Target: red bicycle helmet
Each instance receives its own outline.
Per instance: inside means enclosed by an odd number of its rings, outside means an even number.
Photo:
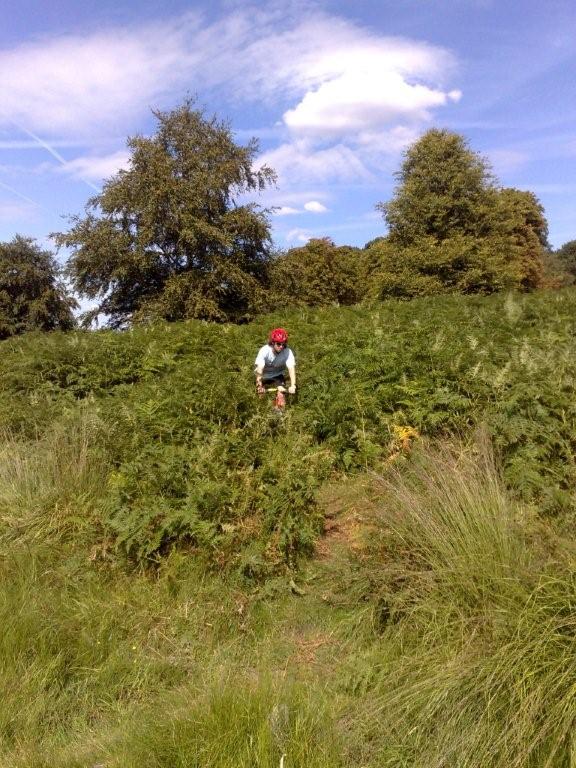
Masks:
[[[278,343],[285,344],[288,339],[288,334],[284,328],[276,328],[270,332],[269,337],[269,343]]]

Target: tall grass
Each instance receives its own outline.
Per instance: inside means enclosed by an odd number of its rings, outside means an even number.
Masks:
[[[330,710],[325,698],[315,689],[307,690],[288,679],[247,679],[244,674],[238,672],[233,676],[214,678],[206,682],[201,691],[190,687],[174,696],[158,711],[139,712],[126,741],[115,749],[110,765],[117,768],[277,768],[282,765],[288,768],[338,768],[341,764],[342,747],[333,725]]]
[[[377,738],[379,765],[439,768],[570,768],[575,765],[574,732],[576,721],[576,579],[568,558],[551,563],[533,547],[529,549],[526,529],[518,524],[519,512],[503,489],[487,442],[472,452],[438,449],[419,457],[410,470],[387,479],[384,484],[380,547],[371,567],[381,566],[380,572],[371,574],[379,590],[378,614],[383,625],[381,639],[370,657],[369,685],[377,692],[367,717]]]
[[[104,452],[99,446],[99,438],[105,427],[97,415],[86,407],[53,424],[42,437],[36,440],[28,440],[7,432],[0,436],[0,540],[44,541],[73,531],[77,533],[94,522],[91,515],[105,491],[109,464]]]
[[[214,576],[209,576],[177,555],[152,579],[144,575],[100,572],[62,549],[42,552],[38,545],[18,548],[0,559],[0,697],[0,766],[8,768],[77,768],[102,764],[109,768],[195,766],[205,768],[278,767],[284,754],[286,768],[335,768],[341,750],[328,695],[309,673],[305,683],[289,670],[287,659],[293,648],[277,625],[282,609],[279,601],[264,611],[250,610],[248,594]]]

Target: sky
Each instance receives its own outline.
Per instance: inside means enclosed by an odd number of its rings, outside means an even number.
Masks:
[[[375,205],[392,197],[404,150],[429,128],[445,128],[463,134],[472,149],[488,159],[501,185],[534,192],[544,207],[553,248],[576,238],[576,7],[574,0],[293,0],[263,2],[158,0],[0,0],[0,242],[11,240],[16,233],[35,238],[41,246],[55,250],[49,234],[69,228],[69,216],[82,214],[87,201],[101,189],[103,181],[128,164],[127,136],[153,134],[156,124],[151,109],[170,110],[191,96],[207,113],[229,121],[239,144],[258,138],[258,162],[276,169],[277,185],[254,199],[263,206],[273,207],[272,232],[277,249],[299,246],[312,237],[330,237],[338,244],[362,245],[385,232],[385,224]]]

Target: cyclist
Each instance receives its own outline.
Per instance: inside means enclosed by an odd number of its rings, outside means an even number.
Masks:
[[[258,352],[255,362],[256,390],[260,394],[264,394],[267,388],[272,387],[285,386],[285,372],[287,368],[290,384],[288,391],[291,395],[296,393],[296,366],[294,354],[288,345],[288,334],[284,328],[275,328],[270,332],[268,342]]]

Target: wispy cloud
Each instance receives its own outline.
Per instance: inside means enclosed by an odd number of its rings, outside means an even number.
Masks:
[[[68,165],[68,161],[60,154],[54,146],[24,127],[16,124],[13,120],[14,124],[34,142],[41,148],[50,154],[60,165],[65,167]],[[78,174],[79,179],[95,190],[99,189],[84,177]]]
[[[78,157],[70,161],[65,162],[60,171],[74,177],[101,183],[101,182],[117,173],[118,171],[127,167],[129,162],[129,154],[125,149],[105,156],[90,155]]]
[[[0,220],[10,222],[17,220],[23,220],[31,218],[34,214],[36,210],[35,205],[24,205],[7,201],[0,200]]]
[[[9,151],[18,150],[35,150],[39,149],[38,141],[33,139],[24,140],[18,139],[8,139],[4,140],[0,140],[0,150],[5,150]],[[83,142],[75,142],[67,140],[53,140],[50,146],[57,148],[67,148],[83,146]]]
[[[96,135],[107,129],[128,123],[147,109],[150,101],[182,84],[194,61],[191,31],[194,25],[194,17],[188,16],[182,19],[129,29],[113,29],[89,35],[66,36],[24,44],[9,50],[0,51],[0,80],[2,84],[2,114],[0,120],[13,121],[31,131],[53,136]]]
[[[266,100],[273,104],[292,100],[293,106],[284,111],[284,122],[290,129],[309,135],[317,132],[346,135],[351,131],[366,130],[399,120],[417,121],[429,118],[430,111],[460,97],[458,92],[441,87],[454,68],[454,59],[446,50],[421,42],[376,35],[348,21],[317,10],[303,16],[294,3],[282,12],[272,5],[269,11],[247,5],[211,23],[194,13],[148,25],[40,40],[0,52],[3,115],[33,132],[47,136],[51,147],[57,146],[51,137],[90,135],[131,124],[153,103],[181,93],[200,80],[204,87],[223,88],[229,97],[245,102]]]
[[[501,173],[507,173],[511,171],[515,171],[527,165],[530,161],[530,156],[527,152],[514,149],[496,149],[488,152],[488,157],[498,177]]]
[[[307,243],[313,236],[310,230],[302,228],[295,228],[290,230],[286,234],[285,239],[287,243],[292,244],[298,243],[301,244]]]
[[[55,171],[83,181],[93,188],[126,164],[126,152],[107,143],[108,155],[98,154],[96,146],[110,138],[140,131],[151,106],[170,108],[201,84],[203,94],[231,105],[257,104],[267,111],[269,125],[260,131],[272,147],[260,158],[277,170],[283,194],[279,215],[290,215],[292,210],[321,213],[323,186],[374,183],[383,163],[413,140],[436,112],[461,98],[452,81],[458,65],[448,50],[419,41],[379,35],[353,22],[321,10],[315,3],[294,1],[253,5],[231,4],[229,13],[214,20],[195,12],[150,23],[36,40],[0,51],[0,81],[2,85],[0,128],[4,128],[0,149],[41,147],[60,164]],[[308,192],[315,187],[319,193],[291,203],[288,195]],[[6,131],[17,124],[26,138]],[[316,209],[302,206],[317,202]]]
[[[28,196],[22,193],[13,187],[9,185],[4,182],[0,181],[0,188],[1,188],[9,192],[13,195],[32,206],[37,206],[38,204]]]
[[[292,184],[316,182],[326,182],[332,180],[343,182],[357,181],[362,179],[366,181],[371,179],[371,174],[355,151],[350,147],[340,143],[326,148],[318,147],[315,143],[304,140],[298,140],[293,142],[287,142],[272,150],[263,154],[260,158],[260,162],[271,166],[277,171],[280,185],[290,182]]]

